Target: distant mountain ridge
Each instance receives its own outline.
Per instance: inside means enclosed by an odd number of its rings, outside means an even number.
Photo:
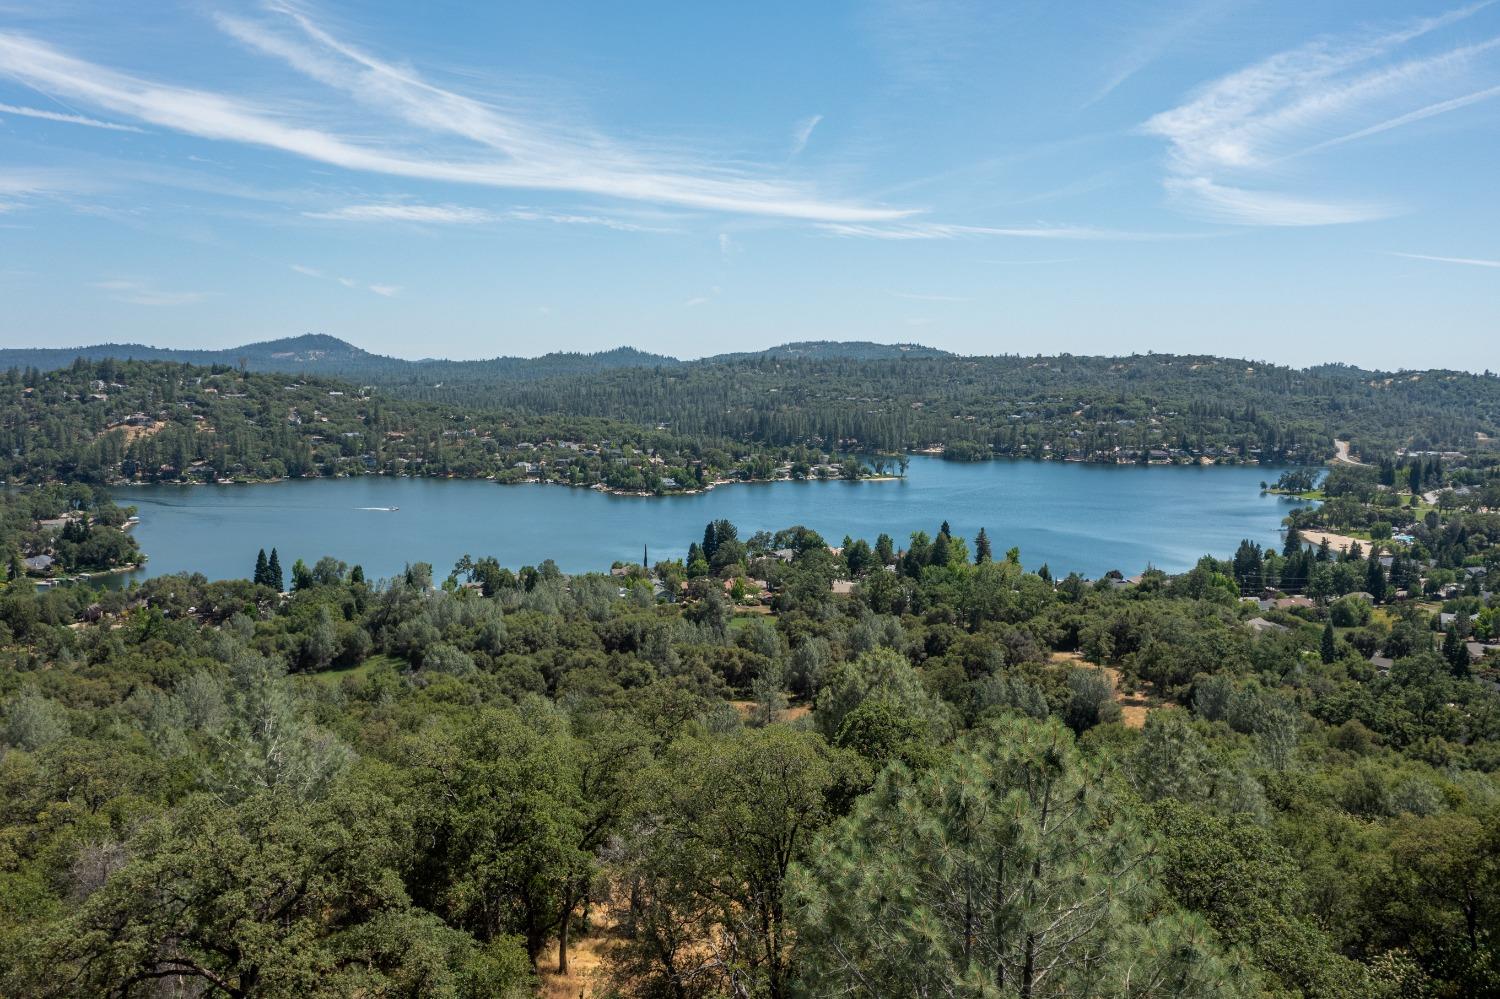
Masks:
[[[598,353],[558,352],[535,358],[510,357],[465,361],[430,358],[410,360],[371,353],[336,337],[320,334],[303,335],[215,350],[194,350],[111,343],[65,348],[0,348],[0,368],[54,370],[68,366],[77,358],[95,361],[104,359],[162,361],[205,366],[228,365],[263,372],[303,373],[350,378],[379,378],[383,380],[402,380],[407,377],[427,380],[461,372],[504,378],[541,378],[629,367],[656,367],[680,364],[677,359],[624,347]]]
[[[410,360],[371,353],[336,337],[320,334],[303,335],[215,350],[195,350],[112,343],[62,348],[0,348],[0,370],[11,368],[53,370],[68,366],[77,358],[95,361],[106,359],[164,361],[205,366],[228,365],[255,371],[317,374],[340,377],[431,381],[454,377],[530,380],[632,368],[653,368],[754,359],[884,360],[905,357],[946,357],[947,352],[917,344],[888,345],[862,341],[814,341],[783,344],[763,351],[720,354],[694,363],[625,346],[597,353],[557,352],[534,358],[500,356],[491,359],[459,360],[432,358]]]

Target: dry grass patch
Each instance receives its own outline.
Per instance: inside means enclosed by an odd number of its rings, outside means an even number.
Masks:
[[[1140,691],[1128,693],[1121,689],[1122,676],[1116,667],[1102,667],[1114,690],[1114,700],[1120,705],[1122,722],[1127,728],[1139,729],[1143,727],[1150,711],[1171,705],[1169,701],[1155,705],[1147,692]],[[1050,656],[1051,663],[1056,666],[1075,666],[1083,668],[1101,668],[1090,662],[1077,652],[1054,652]]]
[[[544,999],[588,999],[606,994],[608,983],[608,970],[605,964],[608,949],[617,936],[613,926],[596,926],[587,937],[575,938],[569,944],[569,974],[559,975],[556,970],[556,945],[544,953],[540,995]]]

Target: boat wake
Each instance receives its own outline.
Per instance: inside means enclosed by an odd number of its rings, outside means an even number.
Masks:
[[[358,510],[376,512],[397,512],[400,508],[396,506],[384,507],[386,506],[376,506],[372,507],[359,507]]]

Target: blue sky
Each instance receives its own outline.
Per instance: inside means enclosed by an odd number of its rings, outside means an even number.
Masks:
[[[1500,368],[1500,5],[1209,0],[1089,3],[880,0],[871,3],[607,4],[274,0],[268,3],[0,1],[0,344],[65,346],[106,340],[207,347],[320,331],[395,356],[477,357],[631,345],[688,357],[804,339],[912,340],[967,353],[1212,352],[1302,365],[1337,360],[1372,366]]]

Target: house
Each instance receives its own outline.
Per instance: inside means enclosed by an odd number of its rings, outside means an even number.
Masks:
[[[792,562],[796,553],[794,549],[788,548],[774,549],[770,553],[771,557],[783,562]]]
[[[50,555],[43,554],[26,558],[22,561],[26,569],[31,572],[46,572],[54,565],[55,559]]]
[[[853,580],[836,579],[831,582],[831,592],[836,595],[848,595],[852,593],[856,584]]]
[[[1278,598],[1271,602],[1273,608],[1281,610],[1290,610],[1298,608],[1312,608],[1316,606],[1315,601],[1303,595]]]
[[[1256,636],[1288,632],[1290,629],[1284,626],[1268,620],[1262,617],[1257,617],[1247,620],[1246,625]]]

